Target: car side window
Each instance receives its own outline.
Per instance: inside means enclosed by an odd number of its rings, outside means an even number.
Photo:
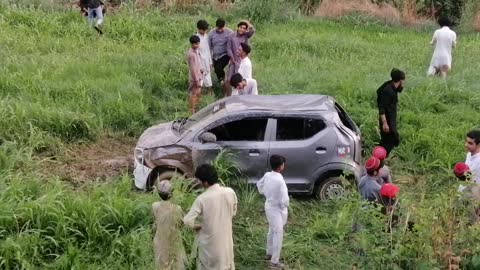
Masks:
[[[208,131],[216,135],[217,141],[264,141],[265,132],[268,120],[269,119],[255,118],[248,118],[229,122],[224,124],[216,127]]]
[[[288,141],[303,140],[308,139],[314,136],[321,131],[326,128],[326,124],[321,120],[317,119],[303,118],[278,118],[277,122],[276,141]]]

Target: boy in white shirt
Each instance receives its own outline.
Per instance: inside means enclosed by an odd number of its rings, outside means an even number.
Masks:
[[[248,44],[244,43],[240,43],[240,46],[238,50],[241,59],[238,71],[239,75],[240,73],[244,79],[252,79],[252,64],[248,56],[251,52],[251,48]]]
[[[465,147],[468,152],[466,156],[466,160],[465,162],[469,167],[472,174],[472,179],[474,183],[480,184],[480,130],[473,130],[468,132],[466,136]]]
[[[232,76],[232,77],[230,81],[231,86],[233,87],[232,95],[258,95],[257,82],[255,79],[244,79],[242,75],[238,73],[237,73]]]
[[[267,254],[265,258],[266,260],[270,261],[269,266],[274,269],[282,269],[286,266],[280,262],[280,255],[283,241],[284,227],[287,221],[289,201],[288,190],[284,179],[281,173],[284,171],[286,159],[282,156],[276,155],[272,155],[270,158],[271,172],[267,172],[261,180],[257,184],[258,191],[265,196],[265,211],[269,226],[269,229],[267,237]]]

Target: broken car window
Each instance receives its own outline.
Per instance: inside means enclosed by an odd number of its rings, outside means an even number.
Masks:
[[[312,137],[321,131],[326,127],[325,123],[321,120],[317,119],[301,118],[277,118],[277,126],[276,141],[286,141],[303,140],[308,139]]]
[[[208,131],[216,135],[218,141],[263,141],[264,139],[266,127],[268,119],[253,118],[249,118],[231,122],[218,126]]]

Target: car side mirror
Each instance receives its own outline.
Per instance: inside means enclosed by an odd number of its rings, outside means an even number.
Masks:
[[[213,143],[217,141],[216,135],[210,132],[205,132],[199,136],[199,140],[203,143]]]

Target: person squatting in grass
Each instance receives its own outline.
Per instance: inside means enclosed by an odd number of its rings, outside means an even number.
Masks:
[[[473,224],[478,223],[480,216],[480,186],[472,181],[472,175],[470,167],[465,163],[459,162],[454,165],[454,174],[461,183],[458,188],[458,192],[460,196],[460,200],[462,204],[466,207],[470,217]]]
[[[216,169],[212,165],[204,164],[195,169],[195,177],[202,182],[205,191],[197,197],[188,213],[183,220],[186,225],[194,229],[197,233],[198,249],[197,266],[196,270],[235,270],[234,259],[233,237],[232,226],[232,219],[236,215],[237,207],[237,197],[233,189],[227,187],[223,187],[218,184],[218,177]],[[197,225],[196,220],[199,216],[202,222]]]
[[[381,139],[380,146],[383,146],[386,150],[388,156],[394,147],[398,146],[400,142],[399,134],[397,128],[397,116],[398,94],[403,91],[403,87],[406,77],[404,72],[395,68],[391,72],[391,79],[382,84],[377,91],[377,104],[379,112],[379,122]]]
[[[430,65],[428,70],[427,75],[435,75],[440,76],[443,78],[447,78],[447,73],[451,70],[452,62],[452,49],[456,46],[456,42],[457,38],[456,33],[449,28],[452,24],[448,18],[444,17],[439,17],[438,24],[440,25],[441,29],[436,30],[433,36],[431,43],[434,47],[434,50]]]
[[[474,182],[480,185],[480,130],[472,130],[466,134],[465,147],[467,151],[466,159],[465,163],[469,166],[472,176]]]
[[[240,21],[237,26],[237,32],[229,36],[227,44],[227,52],[230,59],[228,71],[227,76],[227,82],[231,82],[230,81],[233,75],[237,73],[241,62],[241,58],[239,52],[240,47],[241,49],[241,43],[249,44],[249,40],[255,33],[255,28],[250,22],[246,21]],[[232,90],[229,86],[228,91],[228,96],[230,96]]]
[[[171,202],[171,200],[173,190],[170,181],[164,180],[159,183],[157,188],[162,201],[153,203],[152,208],[154,219],[154,224],[153,228],[154,236],[153,243],[154,247],[155,265],[158,270],[170,269],[181,270],[185,269],[186,261],[186,255],[182,240],[180,228],[182,225],[182,219],[183,213],[180,207]]]
[[[280,262],[280,255],[282,247],[284,228],[287,222],[289,201],[288,190],[284,179],[281,173],[284,171],[286,159],[282,156],[276,155],[272,155],[270,158],[271,172],[267,172],[257,183],[257,188],[260,194],[265,195],[265,211],[269,226],[267,241],[266,255],[265,260],[269,261],[269,266],[273,268],[282,269],[286,266]]]
[[[99,0],[80,0],[79,3],[82,13],[86,14],[88,18],[88,21],[91,26],[93,25],[94,29],[101,35],[103,35],[103,32],[101,28],[102,25],[104,20],[104,15],[106,11],[105,6],[103,2]]]
[[[379,192],[381,188],[380,184],[378,182],[378,175],[381,161],[375,157],[370,157],[365,164],[366,175],[361,178],[358,186],[362,199],[366,200],[370,202],[374,202],[378,201],[379,196]]]
[[[385,160],[387,157],[387,152],[385,148],[381,146],[378,146],[374,148],[372,152],[372,156],[380,160],[380,163],[378,175],[378,181],[380,185],[383,185],[387,183],[391,183],[394,181],[393,180],[390,169],[386,164],[385,166]]]
[[[202,64],[199,50],[200,44],[200,39],[197,35],[192,35],[189,40],[191,47],[188,51],[186,56],[189,69],[189,83],[188,87],[189,101],[189,107],[191,114],[195,113],[201,97],[201,89],[203,81],[203,75]]]
[[[224,95],[227,96],[227,89],[225,85],[225,69],[231,59],[228,55],[227,50],[228,37],[233,34],[233,30],[232,30],[225,26],[226,22],[224,19],[220,18],[216,20],[216,27],[214,31],[210,31],[208,35],[209,47],[211,50],[213,65],[215,73],[224,92]]]
[[[232,95],[258,95],[257,82],[255,79],[244,79],[241,74],[237,73],[232,76],[230,83],[233,88]]]
[[[211,51],[209,43],[208,32],[209,25],[207,21],[202,19],[197,22],[197,31],[196,35],[200,38],[200,46],[199,50],[202,64],[203,76],[203,85],[202,85],[204,92],[208,92],[209,94],[213,94],[212,89],[212,85],[211,70],[212,62]]]

